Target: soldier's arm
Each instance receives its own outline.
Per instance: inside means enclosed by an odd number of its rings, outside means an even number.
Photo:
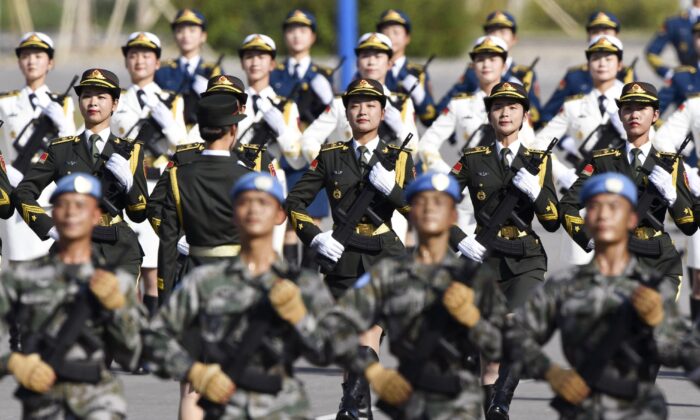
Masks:
[[[172,290],[176,274],[175,269],[178,256],[177,243],[181,234],[181,224],[182,210],[177,182],[177,166],[173,166],[169,171],[165,173],[159,182],[165,177],[165,181],[164,196],[160,213],[160,217],[158,233],[159,237],[158,262],[158,270],[157,274],[159,294],[164,297],[168,296]]]
[[[331,104],[304,130],[301,140],[301,148],[303,156],[310,162],[315,159],[324,143],[337,127],[341,118],[346,118],[344,114],[341,116],[343,108],[342,102],[339,98],[335,98]]]
[[[75,110],[73,101],[71,96],[68,96],[64,99],[63,106],[65,116],[66,124],[63,128],[63,132],[59,133],[59,136],[69,136],[76,135],[76,128],[74,118],[74,114]]]
[[[440,153],[440,148],[443,142],[449,138],[454,133],[457,121],[457,117],[450,102],[433,122],[431,126],[425,131],[418,146],[418,154],[422,162],[430,169],[434,169],[433,166],[441,163],[445,165]]]
[[[32,165],[20,183],[14,190],[11,195],[11,199],[12,203],[30,228],[43,240],[48,239],[48,232],[54,225],[52,218],[50,218],[39,204],[37,200],[46,186],[56,179],[56,175],[55,171],[57,163],[57,151],[59,146],[54,142],[38,161]]]
[[[525,83],[524,79],[531,78],[530,84],[526,85],[528,93],[528,97],[530,102],[530,123],[533,125],[537,125],[540,123],[541,115],[541,102],[539,96],[539,91],[538,82],[534,71],[530,70],[525,74],[523,82]]]
[[[10,199],[13,189],[9,181],[6,169],[4,158],[0,150],[0,218],[7,219],[13,215],[14,211],[13,205]]]
[[[170,184],[169,169],[175,164],[171,161],[161,175],[154,188],[148,198],[146,208],[146,213],[148,220],[156,234],[159,235],[159,229],[162,219],[162,207]]]
[[[403,142],[410,132],[413,136],[407,146],[411,151],[412,149],[414,156],[418,148],[419,135],[415,120],[415,110],[413,100],[409,97],[405,101],[401,110],[401,115],[403,126],[403,130],[401,133],[397,133],[400,141]]]
[[[171,108],[172,114],[175,124],[161,128],[164,136],[167,138],[172,148],[187,141],[188,134],[184,118],[184,101],[181,95],[178,94],[172,104]]]
[[[675,103],[680,104],[683,100],[678,101],[677,94],[677,90],[675,85],[677,76],[675,74],[672,79],[670,84],[665,86],[660,89],[658,94],[659,98],[660,105],[659,109],[660,115],[663,115],[666,109],[670,106]]]
[[[645,49],[646,59],[649,64],[661,78],[665,78],[669,71],[670,70],[668,66],[664,65],[661,54],[665,47],[671,40],[666,28],[667,22],[664,22],[663,26],[655,34]]]
[[[570,72],[568,70],[567,72],[560,82],[558,86],[549,99],[541,109],[540,118],[540,123],[547,123],[559,113],[564,103],[566,98],[574,94],[574,93],[571,89],[571,82],[569,76]]]
[[[451,170],[451,175],[455,177],[459,184],[459,189],[464,192],[469,183],[469,173],[466,156],[464,154]],[[455,223],[450,229],[450,240],[449,238],[450,245],[453,250],[457,250],[458,244],[468,235]],[[472,198],[467,193],[462,200],[469,200]]]
[[[469,65],[463,74],[460,78],[441,99],[436,108],[436,112],[439,113],[443,111],[445,107],[447,107],[452,98],[461,94],[473,92],[478,87],[478,83],[474,83],[477,79],[473,69]]]
[[[144,156],[143,145],[139,142],[135,142],[133,150],[129,161],[131,170],[133,177],[133,184],[131,188],[127,193],[127,201],[126,212],[129,218],[136,223],[140,223],[146,219],[146,210],[148,191],[143,164]]]
[[[672,178],[676,185],[675,185],[677,196],[676,200],[673,205],[669,208],[669,212],[678,228],[686,235],[691,236],[697,229],[697,224],[694,218],[694,199],[689,189],[687,177],[684,166],[680,158],[675,162]]]
[[[147,314],[145,309],[138,301],[135,288],[135,279],[130,275],[124,272],[118,272],[116,275],[119,280],[120,288],[125,297],[125,305],[121,308],[117,309],[112,312],[106,327],[106,346],[114,356],[115,360],[125,369],[132,371],[138,367],[143,348],[141,336],[141,332],[146,325]]]
[[[286,202],[286,209],[293,227],[297,234],[304,244],[309,246],[314,237],[321,232],[308,213],[307,207],[324,187],[325,174],[326,170],[323,156],[320,155],[312,161],[309,168],[299,181],[297,182],[289,193]]]
[[[410,153],[403,151],[397,157],[395,170],[396,176],[395,178],[396,182],[395,186],[387,197],[394,207],[401,213],[406,216],[410,210],[410,206],[405,199],[404,192],[406,186],[412,182],[414,178],[414,167],[412,158]]]
[[[291,167],[295,169],[300,169],[304,167],[306,162],[301,152],[301,133],[299,127],[299,113],[298,108],[295,102],[290,101],[285,104],[283,111],[283,116],[286,129],[277,137],[277,141],[284,156]]]
[[[578,178],[562,198],[560,204],[561,222],[569,235],[582,249],[586,250],[589,242],[590,238],[584,230],[584,221],[580,214],[580,210],[583,206],[580,202],[579,197],[582,186],[589,177],[595,173],[595,168],[592,161],[588,161],[578,173]]]
[[[691,106],[687,100],[682,105],[677,108],[668,118],[658,130],[653,141],[654,147],[658,150],[666,152],[675,152],[685,139],[687,133],[692,130],[695,135],[695,131],[692,122]]]
[[[432,88],[429,76],[427,72],[421,71],[419,77],[419,81],[425,92],[422,102],[415,104],[415,108],[419,118],[426,127],[430,126],[437,116],[436,112],[435,103],[432,93]]]
[[[566,112],[566,108],[562,105],[561,109],[556,114],[544,127],[537,132],[536,141],[538,148],[545,148],[553,138],[563,139],[569,128],[569,117]]]
[[[553,181],[552,172],[552,165],[551,156],[546,156],[540,168],[540,181],[541,191],[534,204],[536,217],[545,229],[550,232],[556,231],[560,225],[559,212],[558,208],[559,204]]]

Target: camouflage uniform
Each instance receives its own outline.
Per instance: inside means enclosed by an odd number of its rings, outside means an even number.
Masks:
[[[358,325],[357,316],[346,315],[335,309],[332,297],[324,286],[320,275],[309,271],[294,272],[283,260],[276,260],[271,271],[253,278],[240,257],[234,257],[227,261],[197,268],[190,273],[152,321],[144,336],[147,357],[154,365],[154,372],[160,376],[185,380],[194,360],[220,363],[225,372],[228,360],[213,360],[209,349],[216,346],[227,337],[231,337],[239,349],[242,337],[257,314],[255,307],[266,295],[275,282],[284,277],[291,279],[299,286],[308,313],[295,327],[275,316],[270,329],[265,333],[262,346],[255,350],[246,364],[246,373],[281,377],[282,388],[277,394],[251,391],[235,378],[237,389],[225,407],[224,419],[253,418],[277,419],[296,418],[307,418],[311,416],[309,400],[301,381],[293,376],[292,366],[297,357],[303,356],[313,363],[326,364],[334,360],[334,351],[348,360],[354,357],[357,346],[357,328],[343,329],[349,323]]]
[[[99,365],[99,383],[82,383],[63,380],[59,371],[57,381],[47,393],[38,395],[22,388],[19,397],[23,406],[23,419],[86,418],[115,419],[126,418],[126,403],[121,383],[106,367],[104,349],[109,348],[115,359],[124,369],[131,370],[137,368],[142,346],[140,333],[144,313],[136,298],[133,276],[121,271],[117,276],[122,291],[126,297],[126,304],[120,309],[108,312],[101,307],[85,324],[81,337],[92,337],[95,341],[80,338],[68,351],[65,360]],[[36,338],[35,334],[44,333],[54,339],[70,310],[70,304],[87,285],[98,264],[65,265],[56,257],[48,256],[19,264],[11,271],[4,271],[0,279],[0,315],[4,321],[12,310],[22,332],[22,345],[25,352],[33,351],[29,343]],[[4,344],[0,353],[0,375],[6,374],[10,350]],[[5,322],[0,322],[0,342],[7,343],[8,326]]]
[[[536,378],[542,378],[550,365],[550,360],[541,348],[559,327],[565,356],[572,366],[576,366],[593,352],[589,349],[598,349],[610,326],[610,318],[615,316],[619,307],[630,299],[633,291],[640,285],[640,281],[649,279],[648,272],[632,257],[623,275],[611,277],[602,276],[594,261],[552,277],[542,288],[538,289],[527,303],[516,311],[513,328],[507,335],[507,345],[511,345],[511,353],[518,358],[525,372]],[[628,355],[619,350],[608,363],[604,372],[605,376],[634,381],[638,384],[636,398],[627,400],[604,394],[593,387],[592,392],[576,410],[575,419],[641,419],[662,419],[668,416],[664,396],[648,375],[649,366],[657,362],[669,366],[686,365],[697,365],[699,353],[683,344],[687,331],[685,321],[679,317],[678,309],[672,298],[665,298],[664,303],[664,320],[653,331],[653,347],[658,354],[656,360],[645,353],[644,343],[631,342],[631,347],[644,358],[639,365],[635,365]]]
[[[441,300],[445,290],[452,282],[462,263],[455,255],[450,252],[439,266],[420,264],[412,258],[387,258],[382,260],[358,281],[338,302],[342,307],[357,308],[365,330],[378,323],[385,325],[390,344],[390,350],[399,360],[399,370],[411,383],[414,390],[411,400],[391,415],[399,418],[462,419],[480,419],[482,396],[477,358],[479,353],[488,360],[498,360],[501,355],[501,327],[507,311],[504,298],[487,272],[482,269],[468,285],[474,289],[474,303],[481,313],[481,318],[475,326],[470,329],[460,324],[445,311],[437,311],[436,305],[442,306]],[[445,325],[437,339],[439,343],[427,358],[415,359],[425,340],[425,330],[435,325]],[[456,379],[459,385],[448,392],[435,392],[434,382],[445,384]],[[427,374],[435,375],[432,381],[419,380],[418,376]]]

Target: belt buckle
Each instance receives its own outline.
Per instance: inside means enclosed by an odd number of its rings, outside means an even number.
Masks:
[[[502,237],[510,240],[515,239],[518,237],[518,231],[516,227],[514,226],[505,226],[501,228],[500,232]]]
[[[100,218],[100,219],[97,225],[106,227],[110,226],[111,220],[111,216],[107,214],[103,214]]]
[[[648,240],[649,238],[649,234],[647,230],[645,228],[641,227],[642,228],[636,228],[634,232],[635,237],[639,238],[637,239]]]
[[[374,228],[372,225],[368,224],[358,224],[355,229],[356,233],[363,236],[372,236],[373,230],[374,232]]]

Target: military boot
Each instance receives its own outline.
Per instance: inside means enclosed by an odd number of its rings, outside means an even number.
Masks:
[[[486,420],[509,420],[509,408],[516,388],[519,382],[519,377],[517,377],[507,365],[502,363],[499,368],[499,376],[494,386],[492,401],[486,415]]]
[[[369,384],[363,374],[358,375],[349,371],[346,380],[342,385],[343,389],[343,394],[337,415],[335,420],[356,420],[361,418],[365,418],[369,420],[373,420],[370,389]],[[371,347],[361,346],[358,350],[358,357],[363,358],[372,362],[378,362],[379,358],[375,351]]]

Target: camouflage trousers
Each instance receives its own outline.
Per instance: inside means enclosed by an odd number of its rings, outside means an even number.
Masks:
[[[43,420],[74,419],[97,420],[118,420],[126,418],[126,402],[121,382],[107,372],[104,371],[102,381],[96,385],[64,382],[56,383],[51,390],[45,394],[22,400],[23,420]]]
[[[570,418],[577,420],[596,420],[600,419],[621,420],[662,420],[668,418],[668,412],[664,396],[661,392],[654,384],[648,383],[641,383],[639,387],[639,395],[635,400],[629,401],[618,399],[600,394],[595,394],[585,400],[582,404],[575,416]]]
[[[295,378],[288,377],[283,379],[282,390],[276,395],[249,392],[239,389],[235,392],[227,404],[224,415],[218,418],[224,420],[247,419],[285,420],[311,419],[310,403],[302,382]],[[214,418],[207,415],[204,420],[213,420]]]

